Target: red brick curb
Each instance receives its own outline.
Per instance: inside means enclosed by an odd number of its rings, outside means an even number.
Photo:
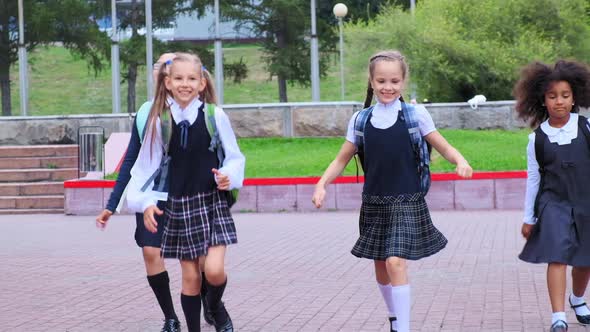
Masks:
[[[471,179],[463,179],[454,174],[446,173],[437,173],[432,175],[432,185],[426,199],[430,208],[434,210],[510,209],[521,209],[524,201],[526,178],[526,171],[510,171],[506,172],[476,172]],[[297,177],[293,178],[264,178],[246,179],[240,193],[240,198],[232,210],[236,212],[298,212],[317,211],[311,202],[314,186],[320,177]],[[115,183],[111,180],[72,180],[64,182],[65,194],[65,213],[75,215],[96,214],[103,209]],[[328,194],[322,210],[353,210],[359,208],[363,182],[363,177],[349,176],[341,176],[328,186]],[[124,209],[123,213],[130,213]]]

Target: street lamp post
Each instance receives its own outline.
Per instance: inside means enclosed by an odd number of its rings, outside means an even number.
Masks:
[[[214,4],[215,26],[215,44],[214,52],[215,74],[215,78],[216,84],[217,100],[219,105],[223,105],[224,101],[224,88],[223,63],[222,44],[220,28],[220,9],[219,0],[215,0]]]
[[[116,0],[111,0],[111,62],[112,86],[112,113],[120,113],[120,81],[119,77],[120,73],[119,62],[119,44],[117,26]]]
[[[311,74],[312,96],[312,101],[316,102],[320,101],[320,86],[319,70],[318,39],[316,31],[316,0],[311,0],[311,65]]]
[[[153,76],[152,72],[153,68],[153,46],[152,23],[152,0],[146,0],[145,3],[146,29],[146,60],[147,88],[147,92],[148,100],[152,99],[154,95],[153,80],[152,78]]]
[[[339,26],[339,36],[340,58],[341,94],[341,100],[344,100],[345,96],[344,68],[344,56],[343,33],[343,19],[347,13],[347,6],[342,3],[338,3],[333,7],[333,11],[334,15],[338,18]]]
[[[28,108],[28,80],[27,76],[28,72],[28,65],[27,54],[25,45],[24,40],[24,27],[23,0],[18,0],[18,15],[19,39],[18,48],[19,70],[19,79],[20,97],[21,115],[26,116]]]

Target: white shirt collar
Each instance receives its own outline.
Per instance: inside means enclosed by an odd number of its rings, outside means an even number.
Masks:
[[[577,133],[578,128],[577,124],[578,120],[578,114],[574,113],[570,113],[570,118],[566,124],[562,128],[557,128],[550,126],[548,119],[541,124],[541,128],[546,135],[550,137],[554,137],[560,133],[569,133],[567,134]]]
[[[399,111],[401,108],[401,103],[398,97],[397,99],[389,103],[385,104],[384,104],[379,101],[377,103],[375,106],[375,109],[381,109],[387,111]]]
[[[197,95],[197,97],[183,110],[178,103],[172,98],[168,98],[168,101],[172,115],[176,124],[178,124],[183,121],[186,120],[192,125],[196,120],[198,116],[198,112],[202,104]]]

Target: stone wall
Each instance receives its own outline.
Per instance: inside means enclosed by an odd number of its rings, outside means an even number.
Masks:
[[[276,137],[343,136],[350,118],[354,112],[362,108],[362,104],[353,102],[322,102],[318,103],[287,103],[224,105],[224,109],[230,118],[237,137]],[[77,142],[77,130],[82,126],[99,126],[104,127],[106,138],[113,132],[129,132],[132,124],[132,118],[127,114],[101,114],[96,115],[45,116],[41,117],[0,117],[0,145],[70,144]],[[514,101],[486,102],[473,111],[467,103],[446,103],[430,104],[426,106],[438,128],[467,129],[504,129],[511,130],[526,127],[525,123],[516,119],[514,111]]]

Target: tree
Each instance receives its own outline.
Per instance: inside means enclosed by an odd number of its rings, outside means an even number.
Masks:
[[[490,100],[512,99],[511,90],[521,67],[534,60],[553,62],[559,58],[573,58],[587,62],[590,55],[590,28],[584,16],[588,9],[588,0],[538,0],[534,2],[527,0],[423,0],[417,8],[415,17],[397,7],[387,7],[372,23],[350,25],[347,32],[353,48],[360,50],[357,61],[365,66],[368,55],[383,45],[399,49],[406,55],[410,65],[412,79],[417,82],[419,94],[435,101],[465,101],[477,94],[484,94]]]
[[[390,0],[386,1],[380,0],[349,0],[345,2],[348,9],[346,20],[348,22],[367,22],[377,16],[382,8],[393,6],[399,6],[406,9],[410,9],[410,0]],[[333,13],[333,7],[336,2],[328,1],[318,1],[318,11],[320,17],[331,24],[336,24],[337,20]]]
[[[34,51],[38,46],[46,44],[60,42],[73,53],[86,59],[90,68],[96,72],[103,69],[105,55],[104,51],[108,42],[107,36],[99,30],[97,24],[91,19],[92,9],[88,2],[76,0],[24,0],[23,5],[25,37],[25,45],[28,52]],[[2,97],[2,115],[11,116],[10,66],[18,61],[18,12],[17,1],[9,0],[0,0],[0,89]]]
[[[306,86],[310,84],[310,46],[308,38],[310,34],[310,0],[273,0],[251,1],[229,0],[224,2],[222,14],[226,19],[232,19],[237,21],[239,26],[246,26],[263,39],[264,60],[271,78],[276,76],[278,81],[279,98],[280,102],[288,102],[287,89],[287,83],[293,84],[297,83]],[[317,34],[321,38],[320,51],[324,55],[334,51],[336,36],[332,27],[319,17],[317,23]],[[320,56],[320,74],[325,75],[328,65],[328,57]]]
[[[145,4],[143,0],[131,0],[125,3],[121,3],[117,5],[117,17],[118,21],[117,29],[127,31],[131,34],[128,40],[123,40],[120,44],[120,56],[122,75],[122,79],[127,82],[127,109],[129,113],[136,112],[136,88],[137,76],[139,68],[146,65],[146,44],[145,35],[140,35],[139,31],[145,27]],[[196,12],[199,16],[203,15],[205,10],[208,5],[207,1],[197,0],[190,2],[183,0],[152,0],[152,30],[168,28],[175,22],[177,16],[185,13]],[[100,16],[110,16],[111,0],[101,0],[95,11],[95,15]],[[170,51],[167,44],[153,38],[153,52],[155,56],[165,51]]]

